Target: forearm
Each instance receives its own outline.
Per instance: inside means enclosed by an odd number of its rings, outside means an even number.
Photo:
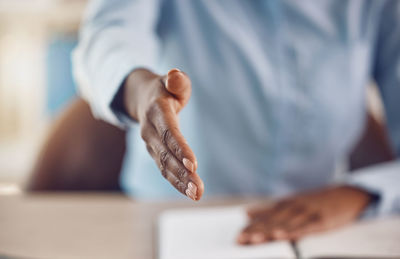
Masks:
[[[121,116],[112,109],[112,104],[124,81],[133,70],[142,67],[154,68],[157,64],[158,38],[154,30],[159,8],[159,1],[155,0],[143,1],[116,0],[111,2],[104,0],[92,0],[89,5],[80,33],[79,43],[73,54],[73,61],[74,75],[82,97],[89,103],[95,116],[113,124],[124,127],[130,124]]]

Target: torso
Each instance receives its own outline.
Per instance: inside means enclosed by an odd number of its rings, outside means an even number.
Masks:
[[[165,73],[169,68],[177,67],[185,71],[191,78],[193,86],[192,98],[180,116],[182,131],[198,158],[200,175],[205,183],[206,195],[241,194],[282,194],[332,183],[335,164],[345,158],[356,140],[362,127],[365,110],[365,87],[369,79],[374,29],[370,22],[372,11],[368,12],[369,2],[314,1],[310,2],[284,1],[177,1],[170,3],[161,12],[158,31],[162,48],[158,72]],[[177,196],[177,192],[164,180],[141,142],[138,130],[133,129],[129,136],[131,145],[124,171],[123,184],[128,191],[140,197]],[[348,12],[352,7],[360,12]]]

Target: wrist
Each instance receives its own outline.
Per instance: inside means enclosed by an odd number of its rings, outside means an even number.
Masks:
[[[359,201],[359,203],[360,207],[364,208],[375,201],[376,201],[377,197],[377,196],[361,188],[354,186],[348,185],[345,185],[338,187],[342,190],[350,197],[354,197],[352,198]]]
[[[122,92],[123,96],[122,100],[124,109],[131,118],[140,122],[142,112],[143,108],[149,100],[151,96],[149,86],[153,80],[160,80],[160,76],[154,73],[149,70],[140,68],[133,71],[128,75],[124,83]]]

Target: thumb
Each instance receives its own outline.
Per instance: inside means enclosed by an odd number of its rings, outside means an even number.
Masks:
[[[191,82],[189,77],[183,72],[178,69],[175,68],[170,70],[164,78],[164,83],[167,91],[176,97],[176,98],[183,107],[189,100],[191,93]]]

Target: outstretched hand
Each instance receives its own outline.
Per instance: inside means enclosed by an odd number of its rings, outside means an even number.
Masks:
[[[124,105],[130,116],[139,121],[141,129],[141,135],[146,144],[147,150],[155,161],[163,176],[179,191],[193,200],[199,200],[203,193],[204,187],[202,181],[196,172],[197,166],[197,161],[195,156],[179,129],[178,114],[189,100],[191,93],[191,82],[188,76],[184,73],[177,69],[170,70],[166,76],[160,76],[144,69],[137,69],[126,80],[124,92]]]

